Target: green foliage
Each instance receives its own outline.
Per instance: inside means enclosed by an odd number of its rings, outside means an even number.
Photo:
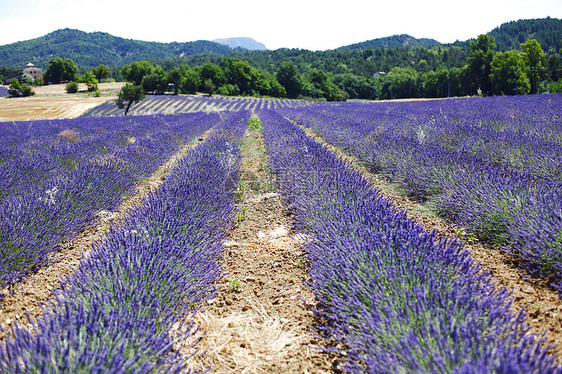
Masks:
[[[232,49],[226,46],[204,40],[181,43],[162,43],[141,41],[122,38],[101,32],[86,33],[82,31],[69,29],[61,29],[38,38],[0,46],[0,53],[3,65],[13,67],[24,66],[27,62],[32,62],[39,67],[46,67],[52,56],[65,56],[73,60],[77,65],[90,68],[103,64],[110,66],[120,66],[145,59],[170,58],[177,56],[186,56],[204,53],[211,53],[219,55],[225,55],[231,53]]]
[[[21,82],[22,84],[33,85],[34,81],[34,78],[30,75],[26,73],[22,75]]]
[[[7,78],[14,76],[20,73],[21,73],[21,69],[14,69],[10,68],[0,67],[0,84]],[[1,45],[0,47],[1,49]]]
[[[351,99],[375,99],[379,97],[381,88],[378,80],[375,79],[349,73],[334,75],[332,80],[338,87],[341,91],[346,92]]]
[[[81,80],[81,82],[85,83],[89,92],[93,92],[98,88],[97,83],[98,85],[98,80],[92,72],[87,72],[86,74],[82,75]]]
[[[549,86],[549,91],[552,93],[562,93],[562,79],[561,79],[556,82],[552,82]]]
[[[325,72],[320,70],[313,69],[308,73],[307,80],[307,90],[310,94],[310,96],[317,98],[323,98],[329,101],[342,101],[343,97],[340,93],[339,89],[331,80],[331,75]]]
[[[236,215],[236,219],[238,224],[244,221],[247,217],[247,212],[246,214],[247,209],[248,208],[244,206],[242,207],[241,207],[239,212]]]
[[[211,79],[205,79],[205,80],[201,86],[201,91],[209,95],[210,96],[214,94],[216,89],[215,85]],[[224,92],[220,94],[229,95],[237,95],[239,94],[239,90],[237,86],[231,85],[226,85],[221,87],[221,88],[226,87],[232,87],[232,91]]]
[[[303,85],[302,80],[298,73],[296,66],[292,62],[288,61],[283,61],[280,66],[276,76],[277,80],[281,86],[283,86],[289,98],[296,98],[300,95],[303,90]]]
[[[495,38],[482,34],[478,36],[476,41],[470,41],[470,48],[471,52],[467,59],[467,68],[469,76],[472,81],[476,83],[478,88],[486,95],[490,95],[492,92],[492,86],[490,78],[491,70],[491,65],[494,55],[494,51],[496,47]]]
[[[225,73],[221,67],[213,63],[209,62],[205,62],[200,66],[197,69],[203,83],[209,79],[215,87],[219,87],[227,83]]]
[[[141,81],[142,86],[145,92],[152,92],[158,94],[164,93],[167,89],[168,80],[168,76],[160,66],[157,66],[150,71],[147,75],[144,75]]]
[[[496,53],[491,64],[491,73],[490,77],[494,92],[508,95],[523,94],[529,93],[530,89],[530,84],[525,70],[525,65],[522,54],[519,51],[515,50],[502,53],[502,52]]]
[[[237,279],[232,279],[227,281],[231,284],[231,288],[233,292],[238,292],[239,290],[239,285],[241,284],[241,280]]]
[[[65,87],[66,92],[70,94],[71,93],[77,93],[79,87],[77,82],[73,81],[69,82],[68,82]]]
[[[126,116],[132,104],[137,103],[143,100],[145,96],[144,95],[144,91],[141,86],[137,86],[130,84],[125,84],[121,89],[118,94],[118,98],[115,102],[119,109],[125,109],[125,114]]]
[[[134,62],[130,65],[126,65],[121,68],[121,73],[123,77],[126,81],[131,83],[136,86],[142,85],[142,81],[144,77],[151,74],[154,70],[154,66],[148,61],[141,61],[139,62]]]
[[[10,96],[15,97],[21,96],[20,95],[20,91],[21,93],[22,88],[18,80],[16,79],[15,79],[11,81],[8,91]]]
[[[495,38],[500,51],[515,50],[519,48],[522,41],[532,39],[536,39],[548,51],[551,47],[556,51],[562,48],[562,23],[559,19],[547,17],[542,19],[527,19],[508,22],[501,25],[487,34]]]
[[[44,81],[56,83],[67,81],[78,81],[78,69],[74,62],[70,59],[56,57],[50,60],[48,68],[44,75]]]
[[[201,77],[194,69],[186,69],[182,74],[179,82],[179,86],[184,93],[188,93],[192,94],[196,93],[200,86],[202,82]],[[209,89],[211,95],[213,93],[213,89]]]
[[[31,96],[35,94],[30,85],[26,84],[21,85],[17,79],[14,79],[10,84],[9,89],[8,87],[8,92],[11,97],[20,97]]]
[[[235,96],[240,95],[240,90],[238,86],[236,85],[230,84],[226,84],[218,88],[217,92],[219,95],[228,96]],[[207,92],[207,90],[202,90],[203,92]],[[209,83],[209,79],[205,82]]]
[[[419,46],[429,48],[441,44],[437,41],[432,39],[424,38],[418,39],[409,35],[405,34],[400,35],[395,35],[371,40],[342,47],[339,49],[354,49],[377,48],[386,48],[401,47],[406,45],[411,46]]]
[[[248,128],[253,131],[260,131],[263,125],[261,121],[259,119],[255,118],[250,118],[248,122]]]
[[[106,66],[102,64],[98,66],[93,68],[92,69],[92,73],[96,78],[99,82],[110,75],[110,69]]]
[[[523,52],[523,58],[525,63],[528,70],[528,76],[531,83],[531,88],[530,93],[533,94],[537,93],[537,86],[541,79],[544,75],[545,71],[543,64],[543,60],[546,55],[542,49],[541,45],[534,39],[531,39],[520,45],[521,49]]]

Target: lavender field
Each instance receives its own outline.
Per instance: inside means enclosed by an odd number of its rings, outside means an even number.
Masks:
[[[123,199],[133,193],[134,187],[181,149],[191,145],[156,190],[150,193],[83,258],[75,272],[64,279],[40,316],[30,316],[30,321],[12,324],[0,347],[0,369],[4,373],[51,372],[198,372],[208,368],[192,366],[197,328],[192,320],[217,293],[216,280],[226,276],[219,265],[227,232],[243,218],[244,209],[236,200],[248,176],[239,175],[243,139],[249,125],[262,132],[268,159],[267,169],[276,179],[276,190],[295,218],[294,230],[305,238],[306,255],[298,266],[306,266],[310,277],[301,286],[310,288],[317,299],[302,305],[315,313],[317,322],[311,333],[321,335],[338,371],[359,373],[562,373],[551,335],[530,323],[526,311],[514,306],[510,288],[496,286],[498,279],[474,259],[465,241],[479,240],[491,251],[507,252],[521,270],[536,278],[547,279],[551,289],[562,293],[562,95],[470,98],[433,101],[328,103],[255,98],[150,97],[125,117],[109,102],[87,112],[84,117],[70,120],[0,123],[0,283],[5,292],[15,292],[20,282],[39,268],[50,267],[49,255],[95,222],[100,212],[116,210]],[[461,229],[463,236],[442,240],[399,209],[361,173],[319,141],[306,134],[305,129],[358,160],[366,171],[383,177],[410,197]]]

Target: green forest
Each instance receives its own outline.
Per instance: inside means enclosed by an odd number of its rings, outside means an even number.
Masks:
[[[204,92],[208,94],[302,98],[336,101],[354,99],[378,100],[382,99],[451,97],[473,95],[509,95],[551,92],[562,92],[562,20],[548,18],[533,20],[522,20],[506,23],[486,34],[482,34],[471,40],[444,45],[430,39],[416,39],[407,35],[397,35],[325,51],[313,51],[297,49],[280,49],[272,51],[220,50],[204,50],[200,53],[184,53],[181,57],[168,53],[145,54],[138,60],[123,64],[108,64],[109,75],[100,79],[123,80],[142,87],[147,94]],[[91,69],[96,67],[82,59],[77,64],[78,76],[92,76]],[[14,71],[12,66],[0,69],[0,75],[7,76]],[[105,59],[94,59],[91,54],[87,61],[102,63]],[[96,35],[99,40],[108,40],[107,34]]]

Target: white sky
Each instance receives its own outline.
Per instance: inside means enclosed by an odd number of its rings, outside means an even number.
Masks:
[[[474,38],[508,21],[533,18],[562,18],[562,0],[467,0],[460,2],[445,0],[391,0],[379,1],[339,0],[308,1],[302,0],[284,0],[273,2],[254,0],[21,0],[0,0],[0,45],[39,37],[55,30],[67,27],[89,32],[100,31],[125,38],[161,42],[205,40],[228,37],[250,37],[265,44],[268,49],[286,48],[301,48],[313,50],[325,50],[376,38],[405,33],[418,38],[432,38],[443,43]]]

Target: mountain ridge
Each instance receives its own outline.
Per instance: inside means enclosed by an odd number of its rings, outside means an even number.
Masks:
[[[202,40],[186,42],[161,43],[122,38],[103,32],[86,32],[68,28],[54,31],[41,37],[0,46],[0,68],[21,68],[30,62],[38,67],[46,69],[51,58],[55,57],[70,58],[80,67],[88,68],[102,64],[110,66],[118,66],[141,60],[153,60],[191,56],[201,54],[212,54],[223,56],[238,52],[262,52],[262,49],[253,48],[262,44],[250,38],[222,38],[223,44],[214,41]],[[531,38],[536,39],[546,51],[559,51],[562,47],[562,20],[548,17],[540,19],[519,20],[507,22],[487,33],[495,38],[499,51],[518,49],[521,43]],[[344,49],[399,48],[415,46],[430,48],[437,46],[457,46],[469,49],[469,40],[446,44],[427,38],[416,38],[407,34],[399,34],[391,36],[369,40],[333,49],[335,51]],[[242,39],[250,43],[249,48],[242,48]],[[224,44],[231,42],[232,47]],[[256,43],[252,48],[252,41]]]

